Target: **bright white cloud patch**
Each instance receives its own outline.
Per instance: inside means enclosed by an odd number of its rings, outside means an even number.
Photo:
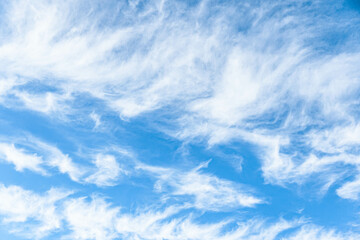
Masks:
[[[29,153],[26,153],[23,149],[14,147],[14,144],[1,143],[0,146],[0,152],[2,160],[14,164],[17,171],[24,171],[22,170],[27,169],[40,173],[45,174],[45,172],[41,165],[43,161],[42,157],[34,153],[33,154]]]
[[[354,181],[345,183],[345,184],[338,189],[337,190],[337,194],[341,197],[347,199],[358,200],[360,192],[359,188],[360,184],[360,179],[359,181],[358,176]]]
[[[110,155],[98,155],[97,157],[96,155],[96,159],[94,162],[97,168],[96,172],[85,179],[85,181],[93,183],[100,186],[108,186],[115,185],[117,180],[122,172],[122,170],[116,160],[114,156]]]
[[[65,211],[64,215],[69,224],[69,228],[74,232],[67,238],[72,239],[113,239],[117,237],[117,235],[114,229],[114,226],[118,211],[118,208],[110,208],[104,200],[100,198],[94,198],[89,204],[83,199],[74,199],[67,202],[65,206]]]
[[[72,192],[55,189],[50,189],[46,194],[40,195],[17,186],[8,186],[0,185],[0,213],[3,217],[3,223],[6,224],[14,223],[9,230],[29,238],[41,238],[47,235],[51,232],[61,227],[62,223],[61,222],[62,216],[57,207],[57,202],[67,197]]]
[[[122,213],[119,207],[112,206],[104,199],[98,196],[94,196],[90,199],[82,198],[77,198],[63,199],[71,193],[69,192],[52,189],[43,195],[39,195],[31,191],[25,190],[17,186],[1,187],[0,192],[1,198],[1,204],[0,213],[3,217],[3,224],[16,223],[16,231],[22,235],[31,238],[40,238],[47,235],[52,231],[65,227],[71,232],[63,237],[66,239],[116,239],[120,237],[131,239],[157,239],[161,238],[174,239],[213,239],[274,239],[280,233],[285,230],[290,229],[299,225],[301,221],[288,222],[283,220],[273,224],[258,220],[240,223],[234,230],[225,234],[221,231],[230,221],[213,224],[198,224],[191,218],[174,218],[173,216],[185,208],[179,207],[172,207],[159,211],[140,210],[134,213],[128,214]],[[31,222],[35,219],[35,223]]]
[[[233,208],[242,207],[251,207],[264,201],[249,192],[245,186],[228,181],[209,174],[201,173],[201,168],[206,167],[208,163],[204,165],[189,171],[178,171],[174,169],[170,169],[140,165],[138,168],[146,171],[153,175],[158,179],[156,182],[154,187],[156,191],[161,192],[168,193],[175,196],[191,196],[193,199],[192,205],[197,208],[201,209],[218,211],[222,211]]]
[[[30,138],[16,139],[11,141],[22,145],[28,149],[28,151],[20,147],[16,147],[13,143],[1,143],[0,146],[1,155],[3,156],[3,160],[14,164],[17,171],[23,171],[23,169],[28,169],[35,172],[42,174],[48,174],[46,168],[52,167],[57,168],[60,173],[68,174],[71,179],[75,181],[79,181],[79,177],[83,174],[84,170],[80,169],[80,167],[75,164],[69,156],[64,154],[57,148],[32,137],[28,137]]]

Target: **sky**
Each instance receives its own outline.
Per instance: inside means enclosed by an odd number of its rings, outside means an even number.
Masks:
[[[224,0],[179,1],[153,0],[103,1],[1,0],[0,5],[0,239],[64,239],[187,240],[356,240],[360,237],[360,0],[288,0],[276,1],[254,0]]]

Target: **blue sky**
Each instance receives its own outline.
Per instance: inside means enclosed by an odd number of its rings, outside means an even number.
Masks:
[[[360,2],[355,0],[335,1],[135,1],[16,1],[0,1],[0,239],[156,239],[293,240],[316,239],[323,240],[360,239],[360,114],[359,110],[360,76]]]

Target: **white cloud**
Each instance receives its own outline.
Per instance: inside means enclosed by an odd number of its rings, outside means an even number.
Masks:
[[[130,239],[159,239],[198,240],[203,239],[238,240],[268,240],[279,239],[279,234],[283,234],[281,239],[297,240],[304,239],[322,239],[326,240],[357,239],[358,235],[352,232],[345,233],[309,224],[300,219],[289,221],[282,219],[272,222],[254,218],[249,220],[238,221],[231,218],[210,223],[200,223],[195,216],[187,211],[187,207],[174,205],[166,206],[149,206],[125,213],[120,206],[114,206],[103,197],[94,194],[91,198],[83,197],[71,197],[72,192],[52,188],[44,194],[40,194],[15,186],[8,186],[0,185],[0,214],[5,225],[9,226],[12,233],[31,239],[39,239],[55,233],[63,239],[89,239],[102,240],[123,238]],[[227,228],[229,224],[233,225],[232,229]],[[300,230],[293,230],[300,226]]]
[[[94,163],[96,167],[96,172],[91,175],[84,180],[87,182],[93,183],[99,186],[111,186],[116,185],[116,182],[119,178],[121,173],[125,173],[124,172],[120,167],[114,156],[110,155],[106,155],[98,154]]]
[[[270,139],[281,139],[294,140],[302,130],[313,127],[325,129],[305,145],[315,150],[342,151],[356,145],[357,118],[352,109],[357,100],[360,54],[356,50],[348,52],[346,43],[341,51],[325,55],[318,51],[315,39],[322,38],[323,29],[329,26],[340,26],[344,29],[352,24],[352,20],[317,23],[316,18],[310,9],[284,3],[251,4],[227,5],[215,11],[206,1],[188,10],[184,4],[175,2],[146,3],[139,12],[135,3],[108,8],[89,4],[86,8],[80,3],[39,1],[35,3],[26,1],[14,1],[6,7],[7,15],[3,23],[8,25],[7,37],[0,44],[0,66],[7,66],[0,71],[7,78],[0,79],[1,95],[18,98],[27,108],[49,114],[56,112],[70,112],[76,93],[88,93],[119,113],[122,118],[129,118],[170,105],[180,125],[172,133],[183,140],[191,140],[197,137],[205,137],[211,145],[224,143],[237,138],[256,144],[250,134],[261,135]],[[292,168],[300,164],[290,156],[282,154],[280,149],[284,144],[280,143],[271,147],[267,146],[263,164],[264,176],[271,178],[281,177],[278,182],[286,182],[282,172],[292,172]],[[57,92],[29,93],[27,88],[17,89],[19,84],[31,83],[34,79],[42,85],[56,86]],[[307,165],[320,157],[314,153],[301,159]],[[106,17],[118,14],[117,9],[121,9],[123,21],[114,21]],[[315,164],[320,167],[331,165],[337,161],[325,159],[326,164]],[[300,158],[302,146],[295,146],[294,154]],[[7,80],[16,75],[21,76],[21,82]],[[100,123],[100,119],[92,114],[96,128]],[[347,140],[336,140],[341,133]],[[241,10],[241,20],[238,15],[233,9]],[[105,20],[112,24],[98,26]],[[337,129],[337,125],[346,126],[343,130]],[[326,137],[326,129],[333,133]],[[208,11],[213,15],[207,19]]]
[[[101,119],[99,115],[94,112],[93,112],[89,115],[90,117],[94,122],[94,129],[98,128],[99,127],[101,123]]]
[[[356,124],[352,123],[344,126],[336,126],[332,128],[319,131],[314,131],[309,133],[307,137],[310,142],[312,147],[317,150],[327,153],[342,153],[350,151],[355,147],[359,146],[360,142],[360,123]]]
[[[17,186],[8,186],[0,185],[0,213],[3,217],[3,223],[8,224],[12,223],[13,228],[10,228],[9,230],[33,239],[41,238],[49,234],[53,231],[60,228],[62,224],[61,221],[62,216],[57,207],[57,202],[67,197],[71,192],[57,189],[51,189],[42,195],[21,188]]]
[[[251,207],[257,204],[262,203],[262,200],[246,192],[247,191],[242,192],[239,187],[229,181],[223,180],[211,175],[201,174],[197,172],[188,172],[169,183],[175,187],[175,191],[171,194],[176,195],[191,195],[195,197],[195,201],[194,203],[195,207],[205,209],[210,209],[216,210],[236,207],[240,206],[247,207]]]
[[[1,104],[13,107],[12,97],[18,99],[26,108],[50,115],[59,112],[70,112],[76,93],[86,93],[100,100],[124,118],[129,118],[170,105],[170,111],[180,123],[174,135],[186,142],[198,137],[205,138],[210,145],[226,143],[234,139],[241,139],[256,145],[266,182],[281,184],[306,182],[312,176],[323,180],[327,188],[347,171],[345,167],[333,171],[341,163],[358,171],[359,124],[354,109],[358,100],[360,55],[354,47],[347,53],[347,46],[325,56],[317,50],[318,45],[311,46],[322,32],[315,17],[296,4],[283,8],[288,2],[257,7],[241,2],[239,7],[227,5],[214,9],[205,1],[193,9],[184,9],[182,3],[166,1],[161,4],[144,4],[142,11],[135,9],[133,3],[129,6],[114,6],[104,10],[91,3],[86,7],[81,3],[37,1],[11,1],[5,10],[7,14],[1,23],[7,26],[7,34],[0,43],[0,74],[5,77],[0,79]],[[111,239],[121,235],[131,238],[207,239],[262,239],[275,238],[277,233],[293,225],[283,221],[269,229],[259,223],[258,228],[247,224],[230,234],[222,235],[221,230],[225,223],[200,225],[187,218],[164,221],[171,214],[164,211],[122,216],[118,208],[114,208],[101,199],[95,198],[89,202],[82,199],[73,199],[66,204],[66,219],[73,232],[68,238],[91,239]],[[155,186],[158,191],[172,196],[191,197],[193,206],[199,209],[219,211],[226,208],[251,207],[263,202],[242,186],[195,169],[190,171],[142,166],[143,170],[155,175],[158,180]],[[75,181],[89,181],[101,186],[115,184],[121,171],[116,159],[109,155],[99,155],[95,162],[94,174],[84,177],[91,171],[77,164],[68,156],[55,147],[39,141],[31,141],[27,144],[37,155],[16,147],[10,142],[0,145],[2,159],[13,164],[17,170],[27,169],[44,174],[46,166],[54,167]],[[339,238],[343,235],[314,229],[303,229],[292,239],[313,238]],[[337,189],[338,196],[349,199],[358,199],[358,179]],[[56,92],[31,93],[25,84],[35,80],[44,85],[56,86]],[[32,210],[24,215],[2,211],[19,219],[36,218]],[[119,8],[125,19],[113,21],[108,17],[120,14]],[[95,128],[100,125],[100,119],[93,113]],[[343,30],[352,22],[339,21]],[[328,24],[322,22],[324,28],[332,28],[333,21]],[[322,129],[303,136],[311,128]],[[22,193],[35,199],[36,194]],[[215,10],[210,19],[206,13]],[[143,229],[135,230],[134,222]],[[55,219],[49,223],[57,226]],[[45,231],[56,227],[47,226]]]
[[[191,215],[187,215],[179,217],[175,216],[184,208],[178,207],[169,207],[162,210],[139,210],[134,213],[123,213],[116,207],[112,207],[103,200],[96,198],[86,202],[84,199],[75,199],[70,202],[70,207],[67,207],[67,219],[73,232],[68,238],[85,239],[109,239],[122,238],[131,240],[144,239],[198,240],[203,239],[238,240],[270,240],[275,239],[282,232],[298,226],[303,223],[301,220],[289,221],[282,220],[272,223],[256,219],[237,223],[230,219],[226,221],[221,221],[214,223],[204,224],[198,223]],[[236,225],[231,231],[224,231],[224,228],[230,223],[235,223]]]
[[[208,164],[204,165],[189,171],[181,171],[173,169],[148,166],[142,164],[136,167],[145,171],[156,177],[158,179],[154,187],[156,191],[175,196],[191,196],[193,199],[191,203],[193,206],[200,209],[218,211],[225,211],[229,209],[240,207],[252,207],[263,202],[264,201],[255,196],[251,192],[247,187],[209,174],[201,173],[200,169]]]
[[[109,105],[120,112],[123,117],[131,117],[150,110],[159,108],[172,100],[194,95],[206,90],[207,83],[202,80],[205,73],[201,66],[203,61],[210,64],[211,52],[218,43],[218,37],[211,32],[196,30],[191,23],[185,21],[177,22],[178,19],[159,10],[155,4],[145,4],[145,10],[138,14],[136,9],[126,7],[122,8],[125,12],[124,17],[133,23],[127,26],[118,23],[112,27],[100,28],[96,25],[106,18],[102,11],[116,11],[114,7],[107,9],[98,9],[98,15],[93,16],[90,21],[87,16],[96,6],[90,4],[88,9],[77,3],[49,3],[45,1],[34,3],[18,1],[9,4],[7,24],[11,27],[7,41],[1,43],[0,50],[0,62],[9,64],[7,69],[0,70],[5,74],[13,74],[18,73],[25,78],[36,78],[38,82],[53,85],[67,94],[62,95],[48,93],[43,96],[31,96],[23,91],[19,96],[30,109],[49,113],[54,110],[60,110],[64,105],[56,105],[69,94],[80,91],[87,92],[106,101]],[[54,80],[43,77],[49,75],[56,76]],[[172,3],[179,6],[170,5],[166,8],[180,7],[180,4]],[[128,47],[138,42],[137,47]],[[76,12],[76,20],[72,15]],[[136,21],[131,16],[137,16]],[[220,27],[213,30],[218,31]],[[112,53],[116,50],[117,54]]]
[[[7,78],[4,78],[0,79],[0,99],[2,102],[4,97],[8,92],[8,91],[12,89],[14,86],[24,84],[22,83],[26,83],[26,81],[20,81],[19,79],[11,77]]]
[[[199,224],[195,222],[190,218],[180,219],[173,219],[170,221],[155,221],[150,225],[145,225],[146,228],[141,227],[130,234],[122,235],[129,239],[175,239],[180,240],[187,239],[192,240],[209,239],[232,240],[246,239],[255,240],[275,239],[279,233],[285,230],[290,229],[298,224],[294,222],[279,221],[278,223],[270,224],[260,220],[256,220],[240,223],[231,231],[223,233],[223,230],[229,222],[221,222],[210,224]],[[137,222],[142,220],[134,218],[133,221]],[[146,216],[149,218],[152,216]],[[120,229],[124,229],[124,225],[123,227]],[[139,226],[144,226],[140,224]]]
[[[59,172],[64,174],[68,174],[70,178],[74,181],[79,181],[81,177],[85,174],[86,170],[86,168],[79,165],[73,162],[71,158],[67,155],[63,154],[59,149],[51,145],[33,138],[29,141],[30,144],[34,144],[39,151],[43,153],[46,158],[46,164],[52,167],[54,167],[58,168]]]
[[[65,204],[65,217],[73,233],[65,237],[71,239],[114,239],[118,238],[135,239],[174,239],[183,240],[187,239],[191,240],[202,239],[250,239],[254,240],[269,239],[274,239],[280,232],[298,225],[300,221],[289,222],[282,220],[274,224],[270,224],[264,221],[256,220],[241,223],[232,231],[224,233],[223,228],[233,220],[209,224],[204,224],[196,223],[192,216],[173,217],[184,209],[181,207],[171,206],[162,210],[154,210],[157,208],[152,208],[152,210],[140,209],[134,213],[122,213],[118,207],[113,207],[101,198],[94,196],[91,200],[87,201],[83,198],[72,199]]]
[[[86,202],[84,198],[72,199],[66,202],[65,205],[64,216],[68,222],[69,228],[72,232],[70,235],[66,236],[66,238],[71,239],[102,239],[104,240],[117,238],[117,234],[115,230],[115,226],[117,215],[120,209],[111,207],[103,198],[93,197],[91,202]]]
[[[359,200],[360,188],[360,180],[359,175],[354,181],[348,182],[347,182],[339,188],[336,191],[339,196],[345,199]]]
[[[290,240],[305,240],[309,239],[324,240],[354,240],[359,238],[360,237],[357,233],[351,232],[346,233],[338,232],[337,232],[333,229],[328,229],[318,226],[309,224],[304,226],[298,231],[293,234],[287,238],[282,238],[285,240],[285,239]]]
[[[18,99],[24,103],[25,108],[44,113],[51,114],[52,114],[57,111],[66,112],[65,106],[67,105],[61,104],[59,102],[66,100],[67,96],[63,96],[58,94],[50,93],[52,92],[47,92],[44,94],[30,94],[26,92],[14,91],[13,93]]]
[[[260,146],[259,153],[263,161],[262,166],[263,175],[268,182],[282,185],[288,183],[297,183],[301,184],[314,179],[316,176],[317,182],[322,189],[319,193],[326,193],[327,189],[334,183],[341,180],[347,174],[352,171],[358,172],[359,160],[359,156],[357,152],[358,145],[356,135],[356,128],[348,127],[345,128],[339,127],[334,129],[315,132],[311,132],[303,138],[311,145],[310,152],[303,154],[297,150],[293,153],[286,153],[281,151],[281,148],[285,148],[291,145],[289,139],[282,136],[278,136],[250,134],[245,135],[250,142],[253,142]],[[346,182],[342,187],[337,190],[337,193],[340,197],[350,199],[358,199],[358,191],[355,189],[359,182],[356,180],[352,182]]]
[[[15,144],[1,143],[0,144],[0,158],[5,161],[6,161],[15,165],[15,169],[18,171],[23,171],[24,169],[28,169],[32,171],[37,172],[41,174],[46,174],[46,172],[41,165],[43,164],[43,160],[41,156],[39,156],[35,153],[29,153],[24,150],[25,149],[17,148],[13,145]]]
[[[356,65],[360,59],[360,55],[357,51],[350,53],[344,53],[324,56],[315,51],[310,45],[303,45],[307,37],[319,34],[316,25],[309,28],[302,24],[294,23],[299,16],[290,8],[284,12],[278,11],[278,17],[265,18],[268,9],[264,7],[249,31],[242,35],[237,45],[233,47],[228,56],[221,73],[208,97],[196,99],[188,104],[187,113],[183,115],[179,121],[181,128],[175,135],[186,142],[199,137],[207,140],[209,145],[222,144],[235,140],[247,141],[257,146],[255,151],[262,163],[263,174],[267,182],[281,184],[292,182],[302,183],[310,179],[309,176],[316,177],[327,186],[340,178],[348,169],[344,167],[333,171],[342,163],[357,170],[358,160],[357,113],[354,113],[354,107],[357,103],[357,90],[360,86],[358,80],[360,72]],[[320,155],[318,150],[330,154],[337,153],[337,155]],[[302,14],[302,20],[315,17]],[[304,137],[310,129],[318,129],[318,131],[310,131],[309,135]],[[306,38],[300,33],[306,28]],[[286,152],[286,148],[291,149],[290,153]],[[281,44],[273,43],[279,40]]]
[[[60,173],[67,174],[74,181],[79,181],[86,171],[86,167],[81,167],[77,164],[73,162],[69,156],[64,154],[56,147],[30,136],[26,138],[16,138],[8,137],[6,138],[7,142],[0,143],[0,156],[6,161],[14,164],[17,171],[22,171],[26,169],[45,175],[50,174],[49,168],[56,167]],[[16,147],[15,144],[16,144],[24,147]],[[1,140],[5,140],[2,136]]]
[[[29,135],[25,138],[7,137],[9,138],[0,137],[0,140],[7,140],[7,142],[0,143],[0,160],[14,164],[17,171],[22,171],[25,169],[48,176],[52,175],[54,167],[60,174],[67,174],[71,180],[80,183],[91,183],[100,186],[113,186],[117,185],[120,178],[128,175],[134,170],[132,165],[133,160],[133,156],[130,151],[117,147],[111,147],[95,150],[96,154],[92,152],[86,153],[75,153],[73,157],[88,160],[94,157],[94,161],[82,162],[83,163],[76,162],[67,154],[65,154],[55,146]],[[14,143],[25,148],[15,147]]]
[[[317,177],[318,183],[323,184],[323,187],[327,186],[327,188],[346,173],[347,169],[345,168],[338,169],[339,163],[351,165],[357,163],[356,156],[345,154],[318,156],[313,153],[301,155],[298,152],[294,153],[285,153],[281,151],[281,148],[288,146],[291,144],[288,138],[281,136],[274,137],[254,134],[250,134],[248,139],[260,146],[259,154],[263,160],[261,169],[262,169],[265,180],[269,182],[282,185],[288,183],[297,183],[301,184],[313,178],[310,177]]]
[[[276,239],[279,234],[286,230],[289,230],[303,223],[301,220],[290,221],[286,221],[282,219],[277,222],[270,224],[260,220],[255,220],[243,223],[234,231],[227,234],[220,239],[232,239],[234,240],[239,239],[259,240]]]

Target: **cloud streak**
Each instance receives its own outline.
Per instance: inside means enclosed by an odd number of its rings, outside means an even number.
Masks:
[[[257,219],[244,222],[238,222],[234,230],[224,233],[222,229],[235,220],[206,224],[199,224],[192,216],[174,217],[185,207],[169,207],[162,210],[138,210],[132,213],[123,213],[120,207],[113,206],[102,197],[94,195],[90,198],[82,197],[67,197],[73,192],[56,189],[52,189],[43,194],[38,194],[17,186],[7,186],[2,185],[0,189],[1,203],[0,213],[3,217],[3,224],[16,223],[13,226],[16,233],[27,237],[39,239],[46,236],[50,236],[60,229],[67,229],[62,237],[66,239],[116,239],[120,237],[130,239],[159,239],[163,238],[170,239],[222,239],[251,239],[255,240],[266,239],[274,239],[284,231],[295,229],[299,226],[303,226],[300,230],[291,232],[288,239],[301,239],[305,236],[317,236],[322,238],[333,237],[327,239],[345,239],[345,236],[356,238],[356,234],[350,235],[323,230],[319,227],[310,225],[301,220],[286,221],[282,220],[273,223]]]

